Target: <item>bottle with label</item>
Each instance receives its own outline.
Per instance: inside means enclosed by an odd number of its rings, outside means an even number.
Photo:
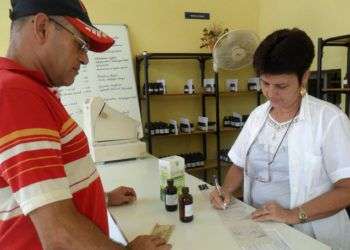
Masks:
[[[193,203],[193,199],[192,195],[189,194],[189,188],[187,187],[183,187],[182,189],[182,193],[179,198],[179,217],[181,221],[187,223],[187,222],[191,222],[193,219],[193,206],[192,208]]]
[[[186,83],[184,86],[184,93],[187,94],[189,93],[189,87]]]
[[[165,207],[167,211],[176,211],[178,206],[177,188],[174,185],[174,180],[172,179],[168,179],[167,182],[167,186],[165,189]]]

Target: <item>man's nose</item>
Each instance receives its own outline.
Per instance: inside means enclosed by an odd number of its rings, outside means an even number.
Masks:
[[[89,60],[87,52],[82,52],[80,53],[80,57],[79,59],[81,63],[81,64],[86,65],[89,63]]]

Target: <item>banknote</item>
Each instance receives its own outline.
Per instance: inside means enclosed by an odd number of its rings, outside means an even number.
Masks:
[[[151,235],[159,236],[160,237],[166,240],[167,243],[175,227],[175,225],[161,225],[157,223],[154,227],[151,233]]]

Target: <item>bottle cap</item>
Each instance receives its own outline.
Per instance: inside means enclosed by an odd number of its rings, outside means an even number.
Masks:
[[[168,187],[169,186],[173,186],[174,182],[174,180],[172,179],[168,179],[167,182]]]
[[[188,194],[189,192],[189,188],[187,187],[182,187],[182,194]]]

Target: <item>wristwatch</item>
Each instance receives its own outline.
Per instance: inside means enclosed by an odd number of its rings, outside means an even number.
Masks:
[[[299,212],[298,213],[298,218],[300,223],[304,223],[308,221],[308,216],[305,211],[300,205],[298,208]]]

